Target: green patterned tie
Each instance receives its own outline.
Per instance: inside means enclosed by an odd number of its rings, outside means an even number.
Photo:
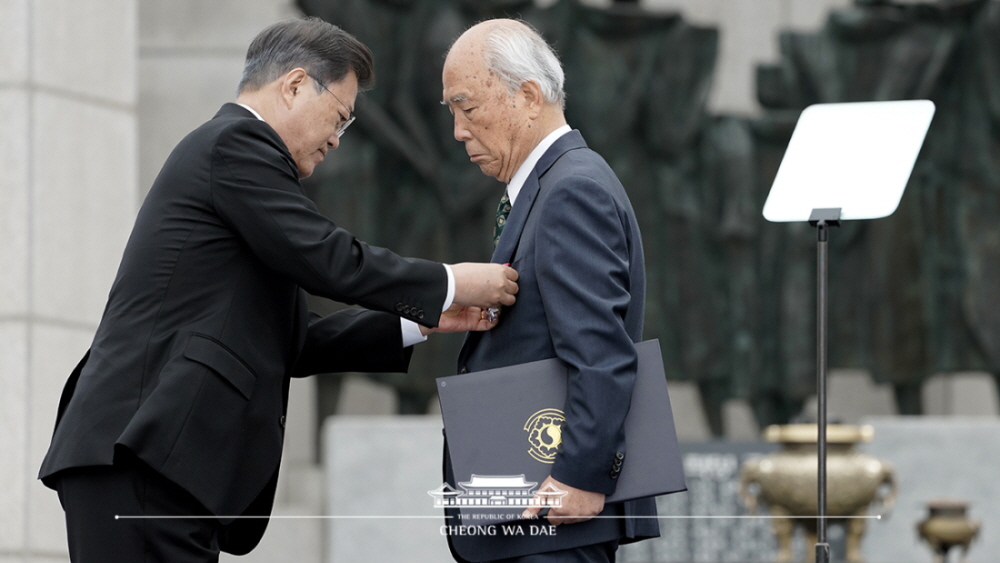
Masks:
[[[506,189],[505,192],[497,208],[494,234],[493,241],[496,248],[511,209],[511,203]]]

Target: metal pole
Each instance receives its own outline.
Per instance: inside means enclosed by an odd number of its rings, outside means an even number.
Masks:
[[[830,548],[827,542],[827,521],[826,517],[827,503],[826,493],[827,483],[827,432],[827,346],[828,342],[827,329],[828,296],[827,292],[828,268],[828,225],[824,220],[817,223],[818,231],[817,254],[817,379],[818,413],[817,427],[818,431],[818,480],[817,485],[818,495],[816,563],[830,563]]]

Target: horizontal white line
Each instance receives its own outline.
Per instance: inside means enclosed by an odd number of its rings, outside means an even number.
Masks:
[[[227,519],[231,520],[242,519],[318,519],[323,520],[346,519],[453,519],[456,517],[440,515],[433,516],[405,515],[282,515],[262,516],[221,516],[187,515],[154,516],[146,515],[115,515],[115,519]],[[660,515],[656,516],[595,516],[594,519],[822,519],[833,520],[856,519],[869,519],[880,520],[883,515],[839,516],[784,516],[762,515]],[[463,520],[475,520],[475,518],[466,518]]]
[[[226,519],[230,520],[243,519],[433,519],[452,518],[454,517],[441,515],[433,516],[411,516],[389,515],[344,516],[302,515],[283,515],[261,516],[217,516],[195,515],[175,515],[163,516],[141,515],[115,515],[116,520],[123,519]]]

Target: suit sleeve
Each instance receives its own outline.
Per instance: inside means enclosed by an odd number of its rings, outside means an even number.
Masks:
[[[248,119],[238,121],[219,137],[212,156],[212,205],[222,220],[241,237],[258,258],[274,270],[294,280],[300,287],[313,294],[349,304],[360,304],[366,308],[393,313],[430,327],[437,325],[447,291],[447,275],[442,265],[424,260],[403,258],[385,249],[367,245],[323,216],[302,191],[295,165],[277,134],[261,121]]]
[[[537,236],[535,266],[538,272],[539,288],[557,356],[569,366],[569,373],[562,448],[553,465],[552,476],[559,481],[580,489],[608,494],[614,493],[617,482],[611,471],[617,457],[625,453],[624,420],[629,410],[637,366],[637,358],[634,345],[626,330],[623,320],[630,301],[630,285],[627,236],[618,207],[609,193],[593,179],[579,176],[565,178],[555,184],[542,209]]]
[[[313,314],[307,332],[305,344],[292,373],[293,378],[323,373],[352,372],[406,372],[413,347],[403,348],[399,317],[390,314],[360,309],[348,309],[323,317]]]

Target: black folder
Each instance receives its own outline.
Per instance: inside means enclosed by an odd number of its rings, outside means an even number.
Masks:
[[[517,518],[525,508],[524,504],[550,472],[556,449],[551,447],[559,435],[558,427],[567,392],[567,367],[561,360],[551,359],[437,379],[437,387],[456,484],[437,490],[439,502],[461,509],[464,518],[475,518],[466,524],[488,524]],[[687,490],[658,340],[650,340],[636,345],[638,368],[630,410],[625,421],[626,455],[615,492],[605,500],[611,503]]]

